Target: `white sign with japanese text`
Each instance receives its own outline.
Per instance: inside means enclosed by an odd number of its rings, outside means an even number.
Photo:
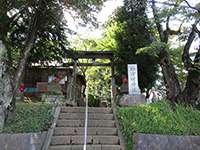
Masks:
[[[138,83],[138,75],[137,64],[128,64],[128,83],[129,95],[141,94],[141,93]]]

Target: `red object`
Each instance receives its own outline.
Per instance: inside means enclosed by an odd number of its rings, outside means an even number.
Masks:
[[[128,79],[127,79],[126,75],[122,75],[122,83],[128,84],[126,83],[128,83]]]
[[[19,90],[22,94],[23,93],[25,89],[25,85],[22,83],[21,85],[20,83]]]
[[[37,81],[36,86],[39,92],[45,92],[43,93],[48,92],[48,83],[46,82],[38,82]]]
[[[59,81],[60,80],[59,76],[55,76],[54,79],[55,81]]]

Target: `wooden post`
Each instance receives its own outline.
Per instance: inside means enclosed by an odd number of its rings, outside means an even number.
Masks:
[[[76,96],[75,91],[76,93],[76,72],[77,62],[76,60],[72,60],[74,61],[73,68],[72,76],[73,77],[69,78],[69,92],[67,92],[68,94],[67,98],[67,102],[66,104],[73,106],[77,106]]]
[[[115,80],[114,75],[115,73],[114,68],[114,64],[112,59],[111,62],[111,105],[113,106],[115,102],[116,104],[116,99],[115,101],[116,97],[116,91]]]
[[[76,91],[76,85],[77,87],[76,80],[76,74],[77,70],[76,72],[77,68],[77,60],[74,60],[73,73],[73,77],[72,88],[73,86],[72,91],[72,100],[73,104],[77,106],[77,102]]]

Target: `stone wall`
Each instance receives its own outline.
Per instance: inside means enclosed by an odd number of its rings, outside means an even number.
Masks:
[[[119,99],[119,105],[122,106],[131,106],[139,104],[145,104],[146,103],[145,98],[145,96],[141,94],[135,95],[126,95],[128,94],[124,95]]]
[[[181,136],[167,135],[149,134],[137,134],[133,137],[134,139],[135,145],[134,150],[200,150],[200,136]]]
[[[43,144],[46,137],[47,132],[43,132],[41,133],[34,133],[16,134],[0,134],[0,150],[40,150]]]

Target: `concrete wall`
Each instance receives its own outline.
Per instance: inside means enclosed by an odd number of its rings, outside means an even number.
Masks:
[[[137,134],[132,138],[134,138],[135,146],[134,150],[200,150],[200,136],[180,136],[166,135],[148,134]]]
[[[40,150],[44,141],[46,137],[47,132],[43,132],[41,133],[34,133],[16,134],[0,134],[0,150]]]

